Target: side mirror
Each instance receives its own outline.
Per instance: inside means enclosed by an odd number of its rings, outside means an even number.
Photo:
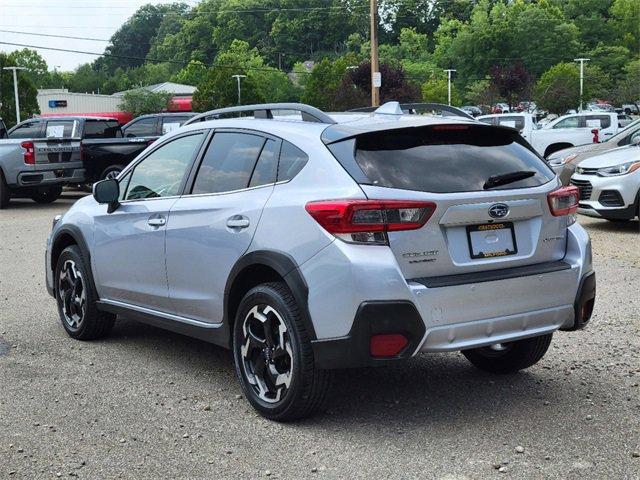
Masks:
[[[120,195],[119,182],[115,179],[106,179],[93,184],[93,196],[96,201],[101,204],[109,204],[108,213],[111,213],[116,210],[119,205],[119,201],[118,200]]]

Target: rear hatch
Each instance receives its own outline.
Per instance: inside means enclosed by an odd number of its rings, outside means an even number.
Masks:
[[[531,265],[561,260],[565,256],[567,227],[575,216],[550,211],[549,194],[559,186],[553,172],[513,129],[474,124],[449,124],[390,129],[366,133],[329,145],[332,152],[360,185],[369,199],[381,200],[431,202],[434,206],[425,210],[429,220],[418,228],[387,232],[389,244],[406,279],[445,276]],[[399,215],[412,215],[408,209]]]
[[[72,162],[81,162],[80,151],[81,122],[77,120],[64,119],[62,120],[48,120],[46,124],[45,137],[24,142],[21,146],[27,151],[32,148],[35,155],[35,166],[43,164],[64,164]]]

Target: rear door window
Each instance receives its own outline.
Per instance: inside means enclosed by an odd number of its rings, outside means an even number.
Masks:
[[[582,118],[578,116],[574,116],[563,119],[553,126],[554,129],[573,128],[578,128],[582,126],[581,123]]]
[[[348,148],[337,148],[338,144],[329,146],[333,153],[358,182],[377,186],[435,193],[446,193],[484,190],[485,183],[493,176],[523,171],[534,172],[531,177],[492,189],[509,189],[539,186],[553,179],[555,175],[538,155],[530,150],[517,132],[485,126],[449,125],[440,126],[408,128],[373,132],[356,137],[355,145]],[[354,175],[347,156],[355,150],[355,162],[364,175]],[[346,140],[345,145],[354,140]]]
[[[266,139],[258,135],[230,132],[221,132],[215,134],[205,153],[195,179],[192,194],[202,194],[229,192],[247,188]]]
[[[523,130],[525,126],[525,120],[523,116],[506,116],[502,117],[497,118],[499,125],[518,129],[519,130]]]
[[[605,129],[611,127],[611,119],[609,115],[587,115],[586,118],[586,127]]]
[[[127,127],[123,133],[125,137],[139,137],[152,136],[156,135],[157,118],[152,117],[141,119],[131,124]]]
[[[271,184],[276,182],[278,161],[278,143],[272,139],[268,139],[265,144],[261,152],[254,170],[252,174],[249,186],[252,187]]]
[[[74,138],[79,135],[78,128],[79,122],[76,120],[56,120],[54,121],[47,121],[45,134],[46,138]]]
[[[168,117],[162,117],[162,133],[163,135],[181,127],[190,117],[186,116],[172,116]]]
[[[101,120],[89,120],[85,121],[83,138],[88,139],[111,138],[115,138],[122,137],[122,133],[120,129],[117,121]]]

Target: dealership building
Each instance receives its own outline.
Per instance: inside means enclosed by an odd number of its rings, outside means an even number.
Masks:
[[[70,92],[66,89],[43,89],[38,91],[37,100],[39,107],[42,116],[60,116],[89,115],[102,117],[117,118],[122,125],[132,119],[130,112],[125,112],[119,107],[126,92],[118,92],[112,95],[106,95],[90,93],[82,93]],[[166,111],[175,112],[191,111],[191,103],[196,87],[169,82],[142,87],[145,90],[152,92],[167,92],[173,95],[172,99]]]

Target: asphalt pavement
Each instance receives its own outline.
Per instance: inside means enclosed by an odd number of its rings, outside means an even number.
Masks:
[[[120,318],[109,339],[82,343],[68,338],[59,321],[54,300],[46,293],[43,270],[45,241],[54,215],[70,207],[75,198],[68,195],[52,205],[42,206],[27,200],[13,201],[9,209],[0,211],[0,479],[78,478],[93,479],[237,478],[462,479],[640,479],[640,230],[638,222],[622,225],[579,217],[592,236],[599,291],[593,318],[586,331],[556,334],[549,352],[539,364],[517,375],[494,376],[476,370],[458,353],[419,356],[399,366],[338,371],[326,412],[300,423],[278,424],[259,417],[241,396],[229,352],[199,341]]]

